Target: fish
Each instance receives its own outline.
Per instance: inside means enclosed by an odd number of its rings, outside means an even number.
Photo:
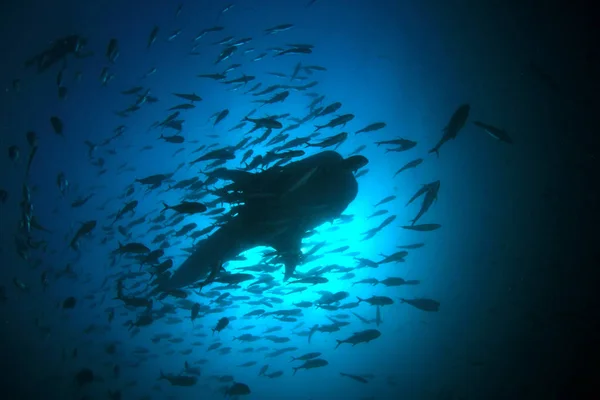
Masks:
[[[395,172],[394,177],[395,177],[402,172],[409,169],[415,168],[420,165],[423,161],[422,157],[409,162],[404,165],[399,169]]]
[[[76,250],[77,250],[79,245],[78,243],[80,238],[86,235],[87,235],[93,231],[97,224],[97,220],[89,220],[91,221],[84,222],[77,231],[70,243],[70,247]]]
[[[437,230],[437,229],[441,228],[441,224],[420,224],[420,225],[400,226],[404,229],[416,231],[421,231],[421,232]]]
[[[370,132],[380,130],[386,127],[386,123],[382,122],[378,122],[369,125],[355,132],[355,134]]]
[[[490,125],[484,123],[479,121],[474,121],[473,124],[481,128],[493,138],[501,142],[509,144],[513,144],[513,140],[507,133],[504,129],[500,129]]]
[[[435,300],[424,298],[408,299],[400,298],[401,303],[405,303],[423,311],[431,312],[435,312],[439,311],[440,303]]]
[[[293,375],[295,375],[298,370],[303,369],[311,369],[324,367],[328,365],[329,365],[328,361],[320,358],[314,358],[316,359],[311,359],[307,360],[301,365],[298,367],[293,367]]]
[[[381,336],[381,332],[375,329],[369,329],[362,331],[356,332],[348,338],[341,340],[337,339],[336,342],[337,342],[336,349],[342,344],[348,343],[354,346],[361,343],[367,343],[380,337]]]
[[[175,375],[165,375],[161,369],[159,379],[163,379],[168,381],[172,386],[192,386],[196,384],[198,380],[197,376]]]
[[[267,170],[259,174],[239,171],[238,175],[239,194],[245,198],[243,206],[238,207],[237,215],[206,238],[196,244],[194,251],[172,275],[169,279],[157,285],[152,292],[159,293],[165,290],[184,287],[192,284],[206,276],[214,265],[231,260],[244,251],[262,244],[276,249],[285,268],[284,280],[292,277],[299,259],[302,238],[306,231],[338,216],[354,199],[358,192],[358,186],[350,168],[354,168],[355,163],[365,164],[369,161],[360,155],[346,160],[339,154],[331,151],[326,151],[291,163],[277,170],[279,178],[288,175],[287,181],[295,182],[318,165],[331,165],[320,173],[315,173],[309,180],[295,190],[294,195],[285,197],[285,205],[278,205],[283,200],[278,196],[256,196],[252,191],[254,185],[242,184],[256,179],[264,179],[262,186],[269,185],[271,172]],[[323,192],[328,191],[329,203],[322,204]],[[273,187],[273,189],[284,193],[289,189]],[[305,211],[298,215],[300,209]],[[273,204],[265,208],[265,204]]]
[[[156,40],[157,39],[160,28],[158,26],[154,26],[148,38],[147,44],[147,48],[149,48],[153,45]]]
[[[160,139],[164,140],[165,142],[177,144],[183,143],[185,140],[185,138],[183,136],[179,135],[165,136],[161,134],[159,138]]]
[[[53,116],[50,118],[50,122],[52,126],[54,133],[60,136],[64,136],[64,132],[63,134],[64,129],[64,125],[61,119],[57,116]]]
[[[460,131],[464,126],[468,118],[470,109],[470,104],[463,104],[455,111],[450,120],[446,126],[443,130],[443,136],[438,142],[428,153],[434,153],[439,157],[439,150],[441,146],[450,140],[454,139]]]
[[[314,125],[316,126],[318,132],[320,129],[327,128],[333,128],[339,126],[345,127],[345,125],[349,122],[354,119],[354,115],[352,114],[345,114],[334,118],[324,125]]]
[[[417,198],[422,195],[424,195],[423,202],[419,211],[417,215],[411,222],[412,226],[428,211],[431,206],[437,199],[440,187],[440,182],[438,179],[437,181],[424,185],[409,201],[407,205],[409,204]]]
[[[265,34],[270,35],[270,34],[274,34],[286,31],[292,29],[294,25],[292,24],[281,24],[273,27],[268,28],[264,30]]]
[[[341,372],[340,371],[340,375],[354,380],[363,383],[369,383],[369,381],[361,376],[349,374]]]
[[[336,135],[326,138],[320,142],[316,143],[306,143],[304,147],[318,147],[323,148],[335,146],[336,150],[348,137],[348,132],[343,132]]]
[[[163,208],[162,212],[169,210],[173,210],[178,213],[187,214],[193,214],[202,213],[208,210],[207,206],[201,203],[197,202],[189,202],[185,201],[181,203],[174,206],[170,206],[163,202]]]
[[[194,93],[188,93],[190,94],[182,93],[173,93],[173,95],[189,101],[193,103],[193,102],[202,101],[202,98]]]

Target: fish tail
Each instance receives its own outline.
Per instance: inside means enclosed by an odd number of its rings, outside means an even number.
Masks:
[[[439,159],[439,149],[434,147],[435,148],[431,149],[428,153],[435,153]]]
[[[292,369],[294,370],[293,374],[294,376],[299,368],[295,367]]]
[[[171,207],[169,206],[164,202],[162,202],[164,208],[163,209],[162,211],[161,209],[161,213],[169,209]]]
[[[358,300],[359,304],[365,300],[361,298],[357,296],[356,296]]]
[[[337,344],[335,348],[336,350],[343,342],[340,340],[336,340]]]

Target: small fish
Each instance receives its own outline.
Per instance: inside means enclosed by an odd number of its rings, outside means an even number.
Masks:
[[[183,93],[173,93],[173,95],[189,101],[193,103],[194,102],[198,101],[202,101],[202,98],[194,93],[189,94]]]
[[[357,131],[356,134],[369,132],[376,131],[382,129],[386,127],[386,123],[382,122],[378,122],[369,125]]]
[[[360,376],[340,372],[340,375],[354,380],[363,383],[369,383],[368,380]]]
[[[490,125],[484,123],[479,121],[474,121],[473,124],[481,128],[492,137],[497,140],[509,144],[514,144],[511,138],[504,129],[500,129]]]
[[[169,143],[179,144],[184,142],[185,140],[183,136],[179,135],[165,136],[161,134],[159,138],[159,139],[163,139],[165,141]]]
[[[394,177],[401,173],[402,172],[408,169],[414,168],[421,164],[423,161],[423,159],[419,158],[420,159],[416,159],[407,163],[398,170],[396,172],[394,175]]]
[[[435,312],[439,311],[440,303],[435,300],[425,298],[409,299],[400,298],[401,303],[405,303],[410,305],[423,311],[431,312]]]
[[[460,131],[464,126],[468,118],[470,109],[470,104],[463,104],[455,111],[450,120],[446,126],[443,130],[444,134],[437,144],[428,152],[430,153],[434,153],[439,156],[439,150],[443,144],[455,138]]]
[[[215,121],[213,125],[213,127],[215,126],[229,115],[229,110],[227,109],[222,110],[224,111],[219,112],[215,119]]]
[[[126,95],[136,94],[140,92],[144,88],[141,86],[133,86],[135,87],[131,87],[131,88],[121,92],[121,94]]]
[[[191,214],[202,213],[206,211],[207,209],[206,205],[196,202],[187,202],[186,201],[174,206],[170,206],[163,202],[164,207],[162,211],[163,212],[167,210],[173,210],[179,213],[186,214]]]
[[[175,39],[181,34],[182,30],[180,29],[179,29],[172,32],[167,39],[169,42],[174,40]]]
[[[149,48],[153,45],[157,38],[159,32],[159,28],[158,26],[154,26],[149,36],[147,44],[147,48]]]
[[[379,201],[374,207],[376,207],[383,204],[390,202],[396,199],[396,196],[394,195],[390,195]]]
[[[72,297],[69,297],[63,301],[62,306],[63,309],[72,309],[75,307],[77,300],[76,302],[76,298],[71,296]]]
[[[265,30],[265,34],[274,34],[289,30],[289,29],[293,28],[294,25],[292,24],[282,24],[266,29]]]
[[[404,229],[418,231],[423,232],[436,230],[442,227],[441,226],[440,224],[420,224],[421,225],[400,226]]]
[[[54,133],[56,134],[64,137],[63,131],[64,127],[62,120],[56,116],[52,116],[50,119],[50,122],[52,126]]]

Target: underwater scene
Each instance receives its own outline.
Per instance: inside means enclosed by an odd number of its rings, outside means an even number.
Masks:
[[[562,197],[583,178],[572,179],[559,191],[557,177],[569,167],[583,175],[597,159],[582,142],[551,140],[552,130],[573,131],[553,116],[584,110],[583,100],[568,92],[548,66],[535,36],[519,36],[530,15],[487,5],[463,1],[439,2],[336,0],[223,0],[120,2],[112,1],[14,4],[4,6],[3,54],[14,54],[3,68],[0,204],[1,236],[0,308],[2,313],[3,399],[106,399],[110,400],[193,399],[362,400],[559,399],[557,383],[532,376],[532,370],[552,370],[562,332],[554,326],[590,327],[566,302],[535,294],[538,287],[549,289],[567,255],[570,241],[552,233],[576,220],[560,214]],[[11,47],[11,34],[27,45]],[[565,284],[557,295],[574,296]],[[32,28],[16,23],[26,17]],[[578,155],[563,162],[572,150]]]

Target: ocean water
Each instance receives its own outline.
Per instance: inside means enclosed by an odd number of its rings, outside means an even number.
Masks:
[[[588,119],[594,84],[586,80],[585,48],[574,19],[553,20],[559,9],[539,13],[533,4],[494,5],[465,2],[254,0],[115,2],[15,2],[4,6],[0,53],[8,55],[3,66],[1,187],[8,196],[0,205],[3,399],[313,399],[534,399],[575,398],[559,378],[577,342],[566,339],[573,331],[590,332],[593,326],[585,281],[572,267],[583,264],[587,253],[574,250],[583,243],[580,210],[597,200],[588,188],[597,152]],[[216,222],[211,210],[231,205],[217,201],[213,191],[224,186],[222,180],[196,190],[168,188],[185,179],[209,179],[210,161],[190,163],[209,150],[194,151],[204,145],[217,149],[260,137],[266,129],[236,128],[252,111],[251,118],[274,118],[282,124],[265,142],[240,149],[220,167],[243,168],[242,155],[249,149],[263,157],[278,146],[265,143],[287,128],[285,141],[318,133],[310,144],[347,131],[347,138],[333,150],[346,157],[358,150],[370,163],[357,171],[358,193],[340,218],[316,227],[303,241],[302,253],[316,250],[314,258],[297,267],[298,278],[321,276],[328,282],[312,285],[287,282],[271,248],[256,247],[225,263],[226,275],[267,262],[274,270],[249,272],[255,277],[236,286],[213,283],[202,289],[183,287],[184,297],[151,294],[153,266],[130,255],[114,256],[120,244],[140,243],[152,250],[165,249],[157,263],[172,259],[176,271],[198,240],[176,231],[193,222],[196,232]],[[52,46],[51,41],[73,34],[85,36],[90,57],[76,58],[72,55],[41,72],[22,63]],[[424,199],[406,204],[418,190],[439,180],[437,198],[417,223],[441,225],[431,232],[409,229]],[[176,205],[193,192],[209,211],[187,216],[173,226],[176,211],[161,212],[164,203]],[[471,106],[465,124],[436,153],[430,151],[454,125],[450,119],[463,103]],[[126,307],[117,295],[117,283],[123,276],[124,295],[152,299],[152,307]],[[370,342],[353,345],[337,342],[371,328],[381,335]],[[160,125],[179,104],[194,104],[172,119],[184,120],[181,131]],[[328,363],[317,368],[294,370],[305,361],[291,359],[309,353]],[[156,174],[174,174],[152,189],[135,180]],[[440,310],[426,311],[409,303],[417,298],[438,301]],[[381,142],[403,138],[417,144],[402,152]],[[291,318],[244,316],[256,310],[293,313]],[[315,129],[347,113],[355,117],[339,127]],[[410,246],[401,262],[378,263],[403,247]],[[97,221],[93,230],[68,246],[86,221]],[[106,53],[110,39],[117,39],[119,56],[112,63]],[[160,374],[194,380],[190,386],[173,385]],[[377,307],[361,300],[380,295],[393,303]],[[323,148],[299,146],[299,159],[319,153]],[[342,299],[321,308],[319,298],[339,292]],[[216,61],[236,41],[247,38],[227,60]],[[32,148],[25,132],[35,132],[38,143],[27,173]],[[130,327],[143,314],[154,317],[149,326]],[[418,284],[384,285],[385,278],[401,278]],[[289,97],[269,105],[260,103],[288,90]],[[89,383],[75,380],[84,368],[94,373]],[[115,217],[132,200],[139,202],[134,212]],[[393,215],[391,222],[371,237],[365,234]],[[190,102],[172,93],[197,94],[203,100]],[[494,127],[506,132],[511,143],[494,138]],[[423,163],[394,175],[403,165],[419,158]],[[224,316],[230,322],[220,333],[212,330]],[[318,113],[335,102],[342,106],[326,116]],[[235,395],[236,383],[247,385],[250,393]],[[183,143],[169,143],[159,136],[178,135]],[[200,304],[199,317],[191,321],[191,304]],[[384,128],[356,133],[369,125],[384,122]],[[244,84],[223,82],[250,76],[255,79]],[[42,225],[28,230],[26,214]],[[60,135],[50,121],[53,116],[63,123]],[[256,336],[250,343],[238,340],[244,333]],[[221,73],[224,80],[197,76]],[[371,267],[362,266],[356,258],[371,260]],[[225,109],[229,113],[216,123],[216,115]],[[136,95],[121,93],[139,85]],[[61,194],[60,176],[69,183]],[[255,95],[275,84],[273,92]],[[31,199],[24,202],[24,185]]]

